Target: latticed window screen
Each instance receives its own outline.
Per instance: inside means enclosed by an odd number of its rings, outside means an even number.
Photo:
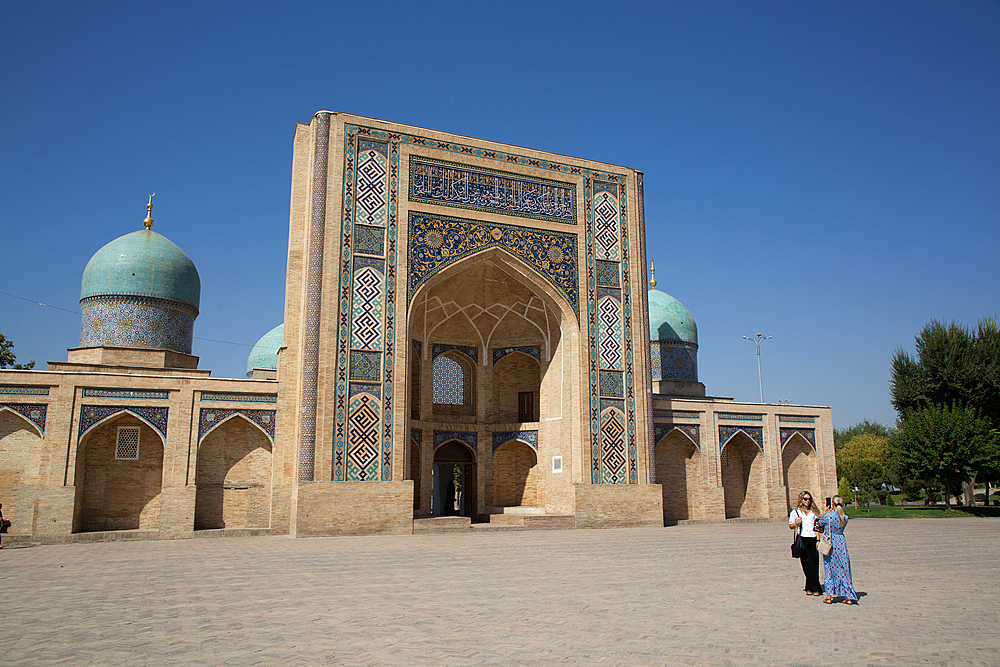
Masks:
[[[470,365],[463,360],[454,358],[446,354],[436,358],[433,365],[433,400],[434,404],[455,405],[471,405],[472,394],[471,389],[472,370]]]
[[[139,448],[139,427],[128,427],[124,426],[118,428],[115,455],[115,460],[137,460]]]
[[[721,465],[724,466],[728,465],[729,461],[729,452],[728,448],[724,448],[721,453]]]

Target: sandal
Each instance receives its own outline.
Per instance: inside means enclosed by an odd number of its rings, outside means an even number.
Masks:
[[[827,604],[832,604],[832,598],[828,596],[822,601]]]
[[[812,595],[817,596],[821,596],[822,594],[821,592],[817,591],[816,591],[812,593]]]
[[[843,602],[844,604],[849,605],[855,605],[857,604],[854,600],[846,599]]]

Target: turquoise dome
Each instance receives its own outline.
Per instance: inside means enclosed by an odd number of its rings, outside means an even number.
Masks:
[[[650,336],[652,341],[661,340],[677,340],[697,345],[698,340],[696,323],[690,312],[675,298],[663,292],[653,289],[648,292]]]
[[[283,323],[274,328],[263,336],[254,346],[248,358],[247,365],[247,378],[251,377],[254,369],[277,369],[277,351],[283,344]]]
[[[150,229],[146,229],[127,234],[110,242],[97,251],[87,264],[83,276],[81,290],[81,301],[90,297],[111,296],[134,296],[158,298],[181,303],[193,308],[196,315],[200,302],[200,279],[196,268],[188,256],[176,245],[168,239]]]

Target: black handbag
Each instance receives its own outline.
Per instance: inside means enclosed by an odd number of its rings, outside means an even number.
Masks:
[[[806,549],[801,536],[801,525],[796,532],[791,547],[791,556],[797,559],[802,557],[805,553]],[[799,515],[800,519],[801,515]]]

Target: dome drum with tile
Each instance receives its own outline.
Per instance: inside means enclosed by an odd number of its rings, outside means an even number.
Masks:
[[[277,371],[277,354],[279,349],[283,344],[284,323],[274,328],[263,336],[253,347],[247,361],[246,378],[254,378],[254,371]]]
[[[696,323],[690,312],[676,298],[652,288],[648,293],[652,372],[652,380],[673,380],[685,382],[698,382],[697,365],[698,335]]]

